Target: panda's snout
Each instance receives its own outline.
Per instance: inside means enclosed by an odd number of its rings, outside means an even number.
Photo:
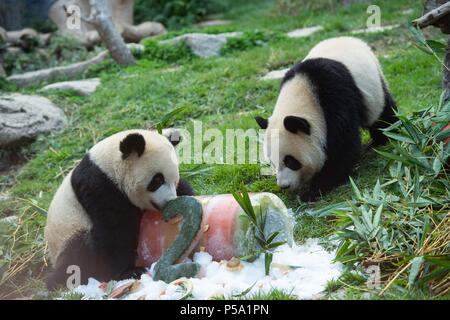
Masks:
[[[167,203],[177,198],[176,189],[177,188],[167,185],[162,185],[157,191],[153,193],[151,202],[154,207],[158,210],[163,210]]]
[[[281,189],[290,189],[290,185],[288,184],[281,184],[283,185],[279,185]]]

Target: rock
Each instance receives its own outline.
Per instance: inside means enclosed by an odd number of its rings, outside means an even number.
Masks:
[[[17,55],[23,53],[23,50],[19,47],[14,46],[10,46],[6,48],[7,53],[11,55]]]
[[[179,36],[171,39],[165,40],[160,43],[165,44],[171,44],[183,41],[187,45],[188,45],[194,54],[200,57],[205,58],[213,56],[220,56],[220,51],[225,44],[229,38],[242,36],[242,32],[229,32],[231,33],[214,34],[194,33],[190,33]]]
[[[8,42],[14,45],[19,45],[21,41],[24,37],[38,38],[38,33],[33,29],[29,28],[25,28],[25,29],[14,31],[7,31],[6,34],[6,42]]]
[[[207,21],[203,21],[196,24],[195,25],[199,27],[205,27],[218,26],[227,25],[231,23],[231,21],[229,20],[205,20]]]
[[[0,192],[0,202],[3,202],[8,201],[12,198],[10,196],[6,194],[1,194]]]
[[[0,147],[4,146],[15,145],[35,139],[41,133],[45,133],[59,130],[65,127],[67,123],[67,119],[62,110],[57,107],[49,100],[43,97],[32,95],[24,95],[17,93],[0,96]]]
[[[389,25],[385,26],[373,27],[363,29],[359,29],[351,31],[351,34],[373,33],[376,33],[385,31],[390,30],[396,28],[400,26],[399,24],[394,24],[396,25]]]
[[[282,79],[287,71],[290,69],[288,68],[284,68],[286,69],[275,70],[271,71],[262,77],[261,76],[261,80],[273,80]]]
[[[147,21],[140,24],[136,26],[126,24],[123,27],[122,35],[127,42],[138,42],[142,39],[153,36],[161,34],[168,32],[167,31],[164,26],[160,23],[156,22],[151,22]]]
[[[1,27],[0,28],[0,42],[6,41],[7,37],[7,34],[5,29]]]
[[[94,92],[100,84],[100,78],[92,78],[90,79],[81,80],[75,81],[71,81],[59,82],[48,85],[40,89],[44,91],[53,90],[70,90],[74,91],[79,95],[86,96]]]
[[[307,37],[319,31],[323,30],[323,27],[321,26],[314,26],[312,27],[308,27],[304,28],[296,29],[288,33],[287,36],[291,38],[298,38]]]
[[[0,218],[0,224],[15,225],[16,225],[19,219],[18,220],[18,216],[14,215],[6,217],[3,218]]]

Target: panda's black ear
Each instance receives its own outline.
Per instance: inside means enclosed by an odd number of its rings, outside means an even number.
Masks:
[[[262,118],[264,117],[256,116],[255,119],[258,124],[261,128],[262,129],[267,129],[268,125],[268,119]]]
[[[136,152],[139,157],[144,153],[146,143],[144,138],[141,134],[137,133],[133,133],[128,135],[120,142],[120,144],[119,148],[122,154],[122,158],[124,159],[126,158],[134,152]]]
[[[310,135],[310,126],[309,122],[305,119],[300,117],[294,116],[288,116],[284,118],[284,125],[286,129],[290,132],[295,133],[302,132],[308,135]]]

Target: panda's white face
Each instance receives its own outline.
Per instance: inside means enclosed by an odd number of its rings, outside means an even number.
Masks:
[[[177,197],[176,191],[179,179],[178,163],[175,150],[168,140],[164,137],[154,133],[146,139],[145,148],[141,156],[134,154],[122,161],[129,162],[125,167],[127,172],[123,173],[124,181],[124,189],[130,199],[135,205],[144,210],[149,209],[162,210],[167,203]]]
[[[265,155],[276,172],[278,185],[283,189],[300,190],[306,187],[315,173],[321,170],[326,158],[324,150],[326,131],[325,121],[312,87],[307,78],[297,76],[282,85],[273,114],[268,120],[260,117],[255,118],[262,129],[266,129],[264,145]]]
[[[296,190],[300,190],[307,187],[308,184],[315,172],[319,171],[323,164],[323,153],[320,147],[313,143],[307,135],[303,133],[292,133],[283,128],[279,129],[275,127],[275,122],[272,126],[269,120],[269,126],[266,132],[264,148],[266,157],[272,165],[276,173],[278,186],[283,189]]]
[[[160,210],[164,208],[167,202],[177,197],[176,190],[179,181],[178,164],[176,158],[175,152],[172,146],[159,146],[157,151],[151,147],[145,150],[144,154],[138,159],[134,159],[128,168],[128,172],[124,177],[124,188],[129,198],[135,205],[144,210],[149,209],[153,209]]]
[[[179,180],[178,162],[174,147],[167,138],[155,132],[146,130],[129,130],[112,136],[99,143],[91,149],[90,154],[97,164],[118,186],[127,196],[134,205],[143,210],[162,210],[167,203],[177,197],[176,191]]]

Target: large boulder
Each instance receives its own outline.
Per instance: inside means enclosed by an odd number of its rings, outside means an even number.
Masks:
[[[229,38],[238,37],[242,35],[242,32],[231,32],[227,33],[216,34],[194,33],[190,33],[179,36],[171,39],[165,40],[160,43],[165,44],[171,44],[179,42],[184,42],[192,51],[196,55],[200,57],[205,58],[213,56],[219,56],[222,48],[226,43]]]
[[[24,95],[15,93],[6,95],[0,96],[0,147],[15,145],[34,140],[40,133],[45,133],[59,130],[65,127],[67,123],[67,119],[63,111],[46,98],[34,95]]]

